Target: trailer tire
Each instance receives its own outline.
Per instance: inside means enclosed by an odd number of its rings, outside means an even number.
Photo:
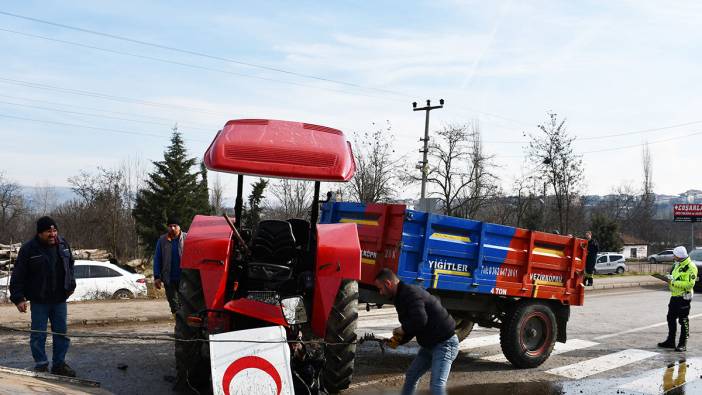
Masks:
[[[187,317],[205,308],[204,298],[199,270],[189,269],[182,269],[178,295],[180,305],[175,317],[175,325],[174,334],[176,339],[185,340],[204,339],[203,331],[190,327],[187,323]],[[209,358],[203,351],[204,342],[183,342],[175,341],[175,353],[177,377],[176,387],[188,388],[209,386],[210,374],[210,363]]]
[[[500,339],[502,351],[507,359],[517,368],[533,368],[542,364],[550,355],[553,349],[557,333],[556,317],[548,305],[535,301],[528,301],[519,304],[507,314],[508,319],[504,322],[500,329]]]
[[[323,384],[326,390],[331,393],[336,393],[349,387],[353,374],[356,349],[356,330],[358,318],[358,283],[353,280],[342,280],[341,284],[327,322],[325,341],[329,343],[346,343],[335,345],[326,345],[325,354],[326,361],[323,368],[322,377]]]

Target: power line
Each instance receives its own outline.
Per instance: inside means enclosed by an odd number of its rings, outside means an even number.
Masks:
[[[383,99],[388,99],[388,98],[343,90],[319,86],[310,85],[289,81],[241,73],[188,63],[161,58],[121,51],[70,41],[58,39],[2,28],[0,28],[0,31],[8,32],[14,34],[66,44],[114,54],[149,60],[163,63],[176,65],[190,68],[226,74],[248,78],[256,79],[270,82],[274,82],[308,88],[318,89],[347,94],[361,96]]]
[[[60,109],[24,104],[8,102],[0,100],[0,104],[10,105],[31,108],[62,113],[87,116],[94,117],[117,120],[125,121],[148,124],[156,125],[171,128],[173,124],[169,125],[150,121],[137,120],[128,118],[108,116],[106,115],[94,114],[81,112],[64,110]],[[213,134],[214,128],[203,132]],[[185,129],[193,130],[193,128],[187,128]]]
[[[693,121],[689,122],[654,128],[642,129],[633,131],[611,134],[586,137],[576,137],[576,141],[584,141],[601,140],[631,135],[648,133],[656,131],[667,130],[687,126],[694,125],[702,123],[702,121]],[[487,143],[500,144],[527,144],[530,142],[525,140],[521,141],[517,140],[508,140],[506,141],[483,141]]]
[[[149,115],[137,114],[115,111],[104,110],[99,108],[89,107],[72,104],[68,104],[31,98],[7,95],[0,94],[0,97],[39,103],[62,106],[87,110],[96,111],[107,114],[112,114],[132,116],[136,115],[141,118],[171,122],[171,124],[176,121],[175,119],[151,116]],[[207,126],[203,124],[189,122],[183,123],[177,120],[177,123],[187,129],[192,130],[211,131],[217,128],[214,126]],[[193,126],[195,125],[201,125],[199,126]]]
[[[96,127],[84,125],[54,121],[43,120],[39,119],[22,117],[5,114],[0,113],[0,117],[31,122],[63,126],[84,128],[87,129],[105,131],[122,134],[141,136],[154,137],[162,139],[168,139],[169,136],[151,133],[130,131],[118,129],[100,127]],[[199,142],[209,142],[209,141],[197,139],[185,138],[185,140]]]
[[[97,98],[131,104],[137,104],[162,108],[169,108],[180,111],[184,110],[211,115],[223,116],[223,113],[219,113],[212,111],[196,107],[178,105],[144,100],[126,97],[111,95],[92,91],[80,90],[76,89],[59,87],[51,85],[0,77],[0,83],[3,83],[39,89],[71,94]]]
[[[702,131],[698,131],[689,134],[678,136],[657,140],[623,146],[614,147],[580,152],[581,155],[585,155],[606,152],[616,151],[628,149],[633,148],[641,147],[645,145],[653,145],[666,142],[677,140],[684,138],[702,135]],[[497,155],[498,157],[503,158],[519,158],[526,159],[526,156],[522,155]]]
[[[308,74],[296,72],[280,68],[263,65],[220,56],[209,54],[202,52],[174,47],[166,45],[139,40],[127,37],[59,23],[32,17],[16,14],[0,10],[0,14],[29,21],[81,32],[146,46],[201,57],[245,66],[270,71],[291,75],[303,78],[312,79],[327,82],[363,89],[403,96],[410,96],[406,94],[390,90],[374,87],[368,87],[355,83]]]
[[[360,84],[308,74],[300,73],[280,68],[262,65],[185,49],[145,41],[68,25],[32,17],[16,14],[0,10],[0,15],[23,19],[34,22],[90,34],[152,47],[226,62],[300,77],[338,84],[356,88],[409,98],[415,96],[404,92],[373,87],[364,86]],[[376,98],[387,99],[391,98],[380,97],[316,86],[310,86],[289,81],[278,80],[269,78],[237,73],[174,61],[117,51],[79,43],[49,38],[42,36],[5,29],[1,29],[7,32],[85,47],[125,55],[196,68],[270,81],[321,89]],[[463,106],[463,108],[471,112],[481,114],[515,123],[526,125],[528,123],[497,114]],[[396,98],[397,102],[404,99]]]

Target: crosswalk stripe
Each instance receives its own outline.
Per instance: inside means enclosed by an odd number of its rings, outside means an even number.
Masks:
[[[626,365],[655,356],[658,353],[637,349],[629,349],[587,360],[577,363],[548,370],[546,373],[557,375],[573,379],[580,379]]]
[[[702,374],[702,359],[698,358],[694,358],[689,360],[680,362],[666,368],[658,369],[655,371],[647,372],[645,376],[636,380],[620,386],[617,388],[649,394],[661,394],[683,385],[699,379]]]
[[[388,318],[386,319],[367,319],[365,320],[361,319],[357,321],[357,326],[366,327],[381,327],[386,326],[394,328],[400,326],[399,320],[396,318]]]
[[[566,343],[562,343],[556,342],[551,355],[556,355],[561,354],[572,351],[586,348],[594,346],[600,343],[598,343],[579,339],[570,339]],[[507,362],[506,357],[502,354],[496,354],[481,359],[487,360],[493,362]]]
[[[475,337],[473,338],[469,337],[462,341],[459,345],[459,350],[463,351],[470,349],[495,345],[500,343],[499,335],[491,335],[487,336]]]

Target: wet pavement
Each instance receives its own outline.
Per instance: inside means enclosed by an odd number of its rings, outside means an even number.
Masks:
[[[597,394],[702,394],[702,299],[694,299],[691,314],[691,337],[686,354],[657,348],[655,344],[663,339],[667,330],[664,322],[668,297],[664,290],[655,288],[593,292],[587,296],[585,307],[573,308],[566,346],[559,344],[552,355],[542,366],[532,369],[516,369],[502,358],[496,329],[479,328],[461,345],[462,351],[453,366],[449,382],[449,394]],[[163,378],[174,373],[173,344],[132,339],[92,339],[74,338],[67,361],[82,377],[100,381],[103,389],[116,394],[171,394],[171,384]],[[343,394],[397,394],[404,379],[403,375],[417,351],[416,342],[382,354],[377,344],[367,343],[359,346],[352,388]],[[26,335],[0,333],[0,365],[19,368],[31,368],[32,362]],[[134,335],[168,334],[173,330],[170,322],[102,326],[98,325],[71,328],[76,331],[93,331]],[[361,312],[358,332],[386,333],[398,325],[393,308]],[[420,384],[420,393],[428,390],[428,375]]]

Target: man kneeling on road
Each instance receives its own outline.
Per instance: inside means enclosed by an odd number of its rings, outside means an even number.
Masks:
[[[458,339],[455,333],[455,322],[444,307],[440,304],[439,300],[420,287],[403,283],[390,269],[383,268],[375,278],[375,284],[382,296],[391,299],[397,311],[401,327],[395,329],[389,345],[394,348],[399,344],[405,344],[415,337],[420,346],[420,350],[407,371],[402,394],[413,394],[420,378],[431,368],[431,377],[430,388],[432,394],[446,394],[446,384],[452,364],[458,353]]]
[[[67,299],[73,292],[76,286],[74,274],[74,260],[68,243],[58,235],[56,223],[49,217],[42,217],[37,222],[37,233],[35,237],[23,244],[19,251],[10,282],[10,299],[21,313],[26,313],[30,301],[31,325],[30,346],[35,365],[35,372],[47,372],[49,364],[45,350],[47,321],[50,321],[53,334],[53,348],[51,373],[75,378],[75,373],[64,361],[70,342],[69,338],[63,335],[67,332]]]
[[[698,272],[696,265],[690,261],[685,246],[678,246],[673,251],[675,262],[671,274],[668,275],[669,288],[671,292],[671,296],[668,308],[667,320],[668,326],[668,338],[663,342],[658,344],[659,347],[668,348],[675,348],[678,352],[686,351],[686,344],[689,337],[689,315],[691,302],[693,294],[693,288],[697,278]],[[677,330],[676,318],[681,326],[681,333],[677,347],[675,346],[676,328]]]

